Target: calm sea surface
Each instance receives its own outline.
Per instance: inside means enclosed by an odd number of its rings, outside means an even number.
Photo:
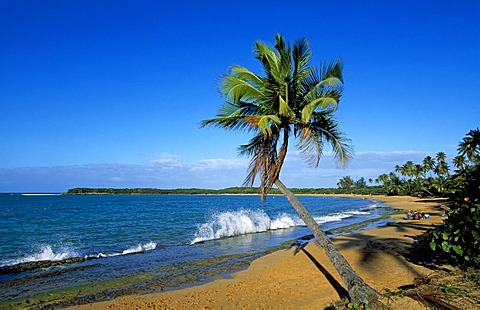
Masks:
[[[118,277],[155,270],[155,277],[169,277],[165,267],[208,259],[231,256],[231,262],[247,253],[252,257],[284,242],[310,234],[308,230],[284,197],[280,196],[268,197],[266,204],[261,204],[258,196],[214,195],[118,196],[17,195],[0,195],[0,267],[9,266],[39,261],[59,261],[69,258],[84,258],[83,262],[13,274],[0,275],[0,299],[8,300],[22,297],[21,291],[30,296],[40,292],[45,292],[76,285],[85,285]],[[367,222],[371,225],[385,225],[385,215],[392,211],[380,202],[367,199],[301,196],[300,200],[325,230]],[[28,281],[14,281],[28,278]],[[70,268],[72,272],[63,272]]]

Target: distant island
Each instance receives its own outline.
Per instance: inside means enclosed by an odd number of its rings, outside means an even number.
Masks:
[[[230,188],[218,189],[181,188],[175,189],[141,188],[72,188],[62,194],[66,195],[213,195],[228,194],[237,195],[258,194],[259,192],[258,188],[252,187],[228,187]],[[366,186],[359,188],[352,188],[348,189],[342,188],[291,188],[290,190],[295,194],[357,194],[361,195],[378,194],[385,194],[380,186]],[[281,193],[278,189],[273,188],[270,194],[281,195]]]

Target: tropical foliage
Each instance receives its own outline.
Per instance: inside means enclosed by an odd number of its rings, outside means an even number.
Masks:
[[[450,191],[449,196],[451,203],[448,217],[443,225],[436,229],[428,235],[430,242],[430,248],[435,251],[444,255],[453,262],[463,267],[470,267],[468,266],[480,267],[480,132],[478,128],[475,130],[471,130],[459,145],[458,152],[459,153],[457,161],[463,164],[458,165],[455,173],[448,182]]]
[[[421,163],[415,163],[412,161],[408,161],[403,165],[396,165],[391,173],[385,173],[377,177],[375,182],[383,187],[386,195],[399,195],[422,196],[444,196],[447,192],[447,182],[450,176],[450,171],[445,152],[438,152],[434,158],[430,156],[426,156]]]
[[[347,189],[361,188],[365,188],[367,187],[367,183],[363,177],[359,178],[358,180],[354,180],[351,176],[346,176],[342,178],[341,178],[337,184],[338,188],[349,190]],[[373,182],[370,178],[369,183]]]

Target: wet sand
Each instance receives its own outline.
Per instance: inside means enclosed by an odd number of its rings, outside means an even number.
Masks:
[[[296,254],[294,249],[278,251],[255,260],[248,269],[235,273],[230,279],[218,279],[210,283],[179,290],[148,295],[134,295],[121,297],[114,300],[72,307],[74,309],[323,309],[329,306],[333,301],[338,300],[346,293],[340,278],[320,246],[315,243],[309,243],[304,250]],[[334,243],[358,274],[377,291],[394,290],[401,286],[413,284],[416,278],[432,273],[432,271],[406,259],[403,255],[417,237],[434,225],[442,222],[442,211],[437,200],[423,200],[411,197],[363,196],[366,198],[379,200],[397,209],[422,211],[431,215],[430,220],[404,220],[404,214],[394,215],[395,224],[333,238]],[[395,309],[425,309],[420,304],[408,298],[401,298],[389,303]]]

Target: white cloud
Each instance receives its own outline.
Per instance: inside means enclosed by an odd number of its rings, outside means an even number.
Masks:
[[[248,164],[247,160],[243,159],[204,159],[206,160],[201,160],[191,166],[189,170],[193,172],[198,171],[203,171],[223,169],[229,170],[241,168],[246,169]]]
[[[190,163],[184,162],[181,156],[168,154],[163,154],[159,159],[148,163],[130,164],[97,164],[47,167],[13,168],[0,168],[0,192],[61,192],[73,187],[143,187],[166,188],[185,188],[189,187],[206,188],[221,188],[233,186],[241,186],[245,177],[248,164],[248,158],[223,159],[205,159]],[[331,153],[324,154],[318,168],[312,168],[305,164],[302,157],[297,153],[293,152],[288,155],[281,175],[282,180],[288,187],[335,187],[338,180],[344,176],[349,175],[356,179],[363,177],[367,180],[377,178],[380,174],[389,172],[394,170],[395,165],[402,165],[409,160],[420,163],[426,155],[435,156],[424,152],[410,151],[401,151],[397,152],[358,152],[346,169],[340,169],[336,167]]]
[[[170,169],[171,168],[180,168],[183,166],[181,158],[181,156],[177,155],[173,155],[164,153],[159,157],[161,158],[151,161],[150,163],[152,166]]]

